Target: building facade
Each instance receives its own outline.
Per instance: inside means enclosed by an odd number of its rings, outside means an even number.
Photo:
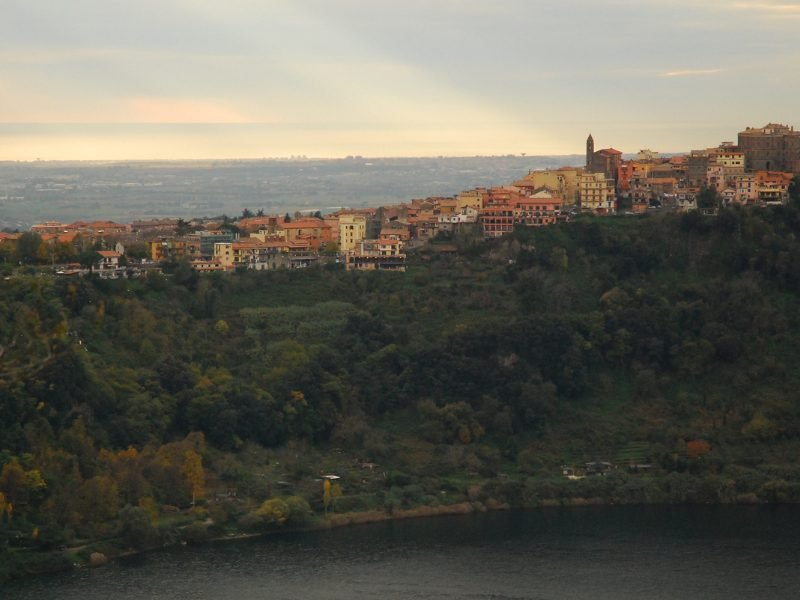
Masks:
[[[584,174],[579,177],[579,186],[580,206],[582,210],[591,211],[600,214],[612,214],[616,212],[616,198],[614,180],[606,177],[604,173],[599,172]]]
[[[358,244],[366,238],[366,234],[367,220],[365,215],[361,214],[341,214],[339,217],[339,243],[340,251],[344,253],[355,249]]]
[[[760,128],[748,128],[738,134],[738,147],[744,153],[748,169],[755,171],[779,171],[800,173],[800,132],[794,131],[793,127],[772,123]]]

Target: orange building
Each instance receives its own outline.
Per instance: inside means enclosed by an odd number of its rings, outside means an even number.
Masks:
[[[130,226],[126,224],[119,224],[112,221],[93,221],[89,222],[77,221],[65,227],[68,230],[90,233],[96,235],[122,234],[130,231]]]
[[[788,172],[768,171],[763,170],[756,172],[758,198],[759,202],[771,204],[784,203],[789,200],[788,190],[793,178],[793,174]]]
[[[272,215],[263,216],[259,216],[249,217],[240,219],[237,223],[237,227],[244,232],[250,233],[260,231],[265,231],[271,234],[276,232],[280,224],[282,224],[283,219],[284,218]]]
[[[515,212],[514,207],[510,204],[496,204],[487,206],[481,211],[480,222],[486,237],[499,237],[512,231],[514,226]]]
[[[553,224],[557,222],[561,214],[561,210],[563,203],[561,198],[546,191],[541,191],[531,196],[521,199],[515,202],[513,206],[514,210],[514,223],[529,226],[544,226]]]
[[[321,219],[311,218],[287,222],[280,223],[280,229],[285,232],[286,240],[290,242],[306,241],[312,249],[319,250],[321,246],[334,240],[333,238],[330,224]]]

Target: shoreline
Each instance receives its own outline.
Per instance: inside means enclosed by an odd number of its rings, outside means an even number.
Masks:
[[[330,514],[303,526],[280,528],[257,532],[239,532],[213,536],[201,541],[182,540],[142,549],[129,549],[116,553],[92,553],[82,562],[73,562],[69,553],[75,551],[70,549],[42,554],[43,562],[51,561],[47,567],[10,577],[11,581],[87,568],[99,568],[112,561],[181,546],[200,546],[211,543],[232,542],[268,537],[278,534],[284,534],[325,531],[352,526],[365,525],[383,522],[451,516],[464,516],[482,513],[516,510],[529,510],[614,506],[747,506],[754,507],[775,505],[774,503],[745,501],[696,504],[686,503],[618,503],[599,497],[588,498],[572,497],[556,499],[543,499],[536,506],[517,507],[489,498],[484,502],[472,501],[436,506],[425,505],[406,509],[396,509],[390,512],[378,510]],[[96,560],[91,559],[94,554],[101,554]]]

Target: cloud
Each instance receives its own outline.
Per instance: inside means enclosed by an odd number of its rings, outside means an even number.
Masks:
[[[674,70],[665,72],[660,74],[661,77],[690,77],[710,75],[716,75],[724,71],[721,69],[684,69],[680,70]]]
[[[151,123],[248,123],[249,119],[234,109],[219,102],[206,100],[140,97],[128,99],[127,103],[129,114],[128,122]]]
[[[786,15],[800,15],[800,3],[786,3],[764,2],[751,2],[735,2],[733,5],[734,8],[744,10],[761,11]]]

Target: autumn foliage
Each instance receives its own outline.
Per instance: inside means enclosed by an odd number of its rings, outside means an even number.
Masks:
[[[686,445],[687,457],[695,459],[704,456],[711,451],[711,446],[707,441],[698,439],[699,440],[692,440],[687,442]]]

